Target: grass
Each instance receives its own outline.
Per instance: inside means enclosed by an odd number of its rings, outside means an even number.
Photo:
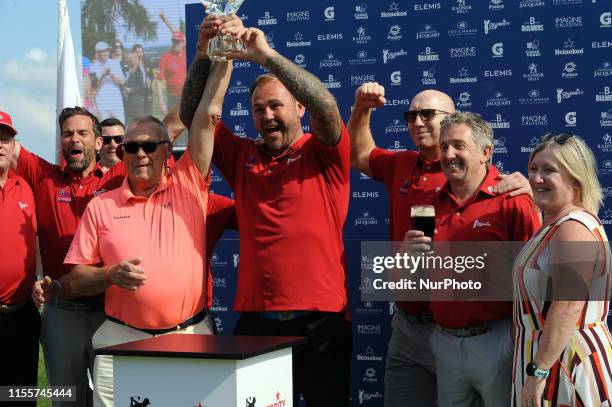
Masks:
[[[45,370],[44,359],[42,349],[39,344],[39,353],[38,376],[38,388],[48,387],[48,383]],[[39,399],[37,402],[37,407],[51,407],[51,401],[47,399]]]

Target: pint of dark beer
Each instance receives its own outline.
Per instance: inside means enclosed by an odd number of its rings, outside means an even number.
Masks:
[[[418,230],[424,232],[425,235],[429,237],[433,240],[434,233],[435,227],[435,210],[433,206],[429,205],[415,205],[411,207],[411,230]],[[432,249],[430,246],[430,250]]]

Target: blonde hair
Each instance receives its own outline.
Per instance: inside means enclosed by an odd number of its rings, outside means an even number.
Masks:
[[[571,177],[578,183],[580,195],[579,200],[581,206],[591,213],[596,214],[603,205],[603,197],[597,175],[596,162],[593,152],[579,135],[566,134],[570,137],[562,144],[556,141],[557,136],[544,136],[544,140],[539,143],[529,157],[529,165],[531,163],[536,154],[546,149],[551,149],[553,156]]]

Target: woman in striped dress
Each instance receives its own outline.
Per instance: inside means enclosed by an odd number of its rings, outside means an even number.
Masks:
[[[543,227],[525,246],[514,264],[514,312],[515,346],[512,405],[529,407],[552,406],[612,406],[612,340],[606,322],[610,289],[611,255],[606,235],[599,219],[595,216],[602,204],[602,196],[596,174],[596,165],[592,152],[579,137],[569,134],[547,134],[529,157],[529,178],[535,203],[543,212]]]

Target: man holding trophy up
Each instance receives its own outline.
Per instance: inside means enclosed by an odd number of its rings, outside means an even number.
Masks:
[[[348,406],[351,329],[345,313],[347,306],[347,280],[343,254],[342,230],[348,209],[350,149],[349,138],[333,96],[316,77],[291,62],[270,48],[261,30],[222,23],[239,18],[209,15],[202,25],[196,57],[186,80],[181,103],[181,119],[189,127],[194,117],[203,87],[208,40],[219,34],[241,40],[243,49],[225,54],[228,59],[246,60],[259,64],[270,72],[257,78],[251,88],[251,102],[254,124],[264,142],[256,145],[251,139],[236,137],[221,121],[216,128],[213,160],[235,191],[237,219],[240,225],[240,260],[235,308],[241,315],[234,333],[240,335],[305,336],[308,342],[294,349],[293,360],[294,406],[302,393],[308,406]],[[301,119],[307,110],[310,114],[311,135],[302,133]],[[306,213],[318,222],[304,222]]]

